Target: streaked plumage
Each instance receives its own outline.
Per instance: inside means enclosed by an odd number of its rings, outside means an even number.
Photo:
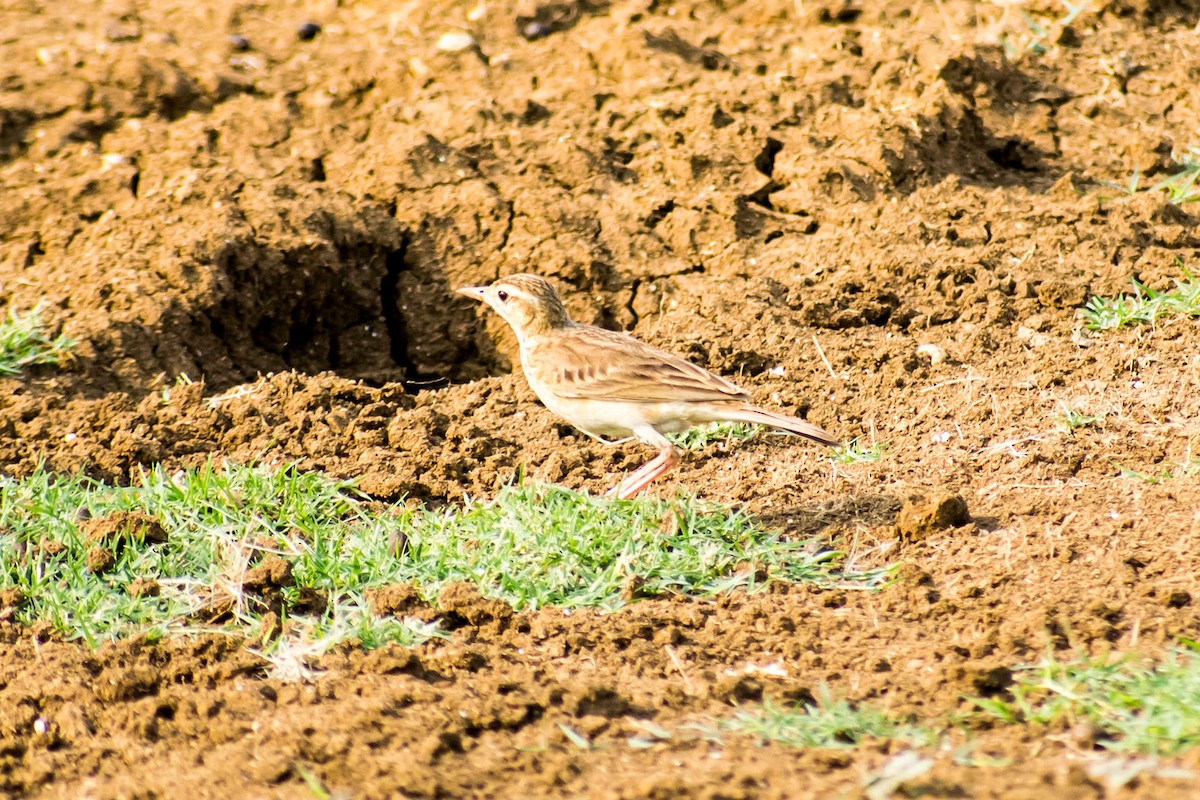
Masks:
[[[510,324],[518,338],[523,369],[531,388],[549,409],[592,436],[626,438],[632,436],[659,449],[659,454],[612,490],[623,499],[636,493],[679,463],[679,452],[663,434],[683,431],[708,422],[733,421],[760,424],[791,432],[825,445],[836,446],[840,443],[821,428],[801,419],[771,412],[751,405],[749,393],[734,384],[682,358],[625,335],[572,321],[553,286],[539,276],[520,274],[498,280],[490,286],[465,288],[457,291],[491,306]]]

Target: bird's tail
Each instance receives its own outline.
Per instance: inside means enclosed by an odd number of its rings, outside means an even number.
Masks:
[[[843,443],[821,428],[800,418],[779,414],[751,406],[743,406],[723,412],[722,418],[732,421],[764,425],[801,436],[817,443],[833,447],[840,447]]]

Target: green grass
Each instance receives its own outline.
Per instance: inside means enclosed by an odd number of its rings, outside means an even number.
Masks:
[[[299,762],[295,762],[291,767],[304,782],[307,788],[316,800],[347,800],[349,796],[337,791],[332,791],[309,769]]]
[[[1137,324],[1155,324],[1161,319],[1200,317],[1200,281],[1184,268],[1184,278],[1174,280],[1175,286],[1172,290],[1159,291],[1151,289],[1136,279],[1132,279],[1133,293],[1111,297],[1092,296],[1080,313],[1086,327],[1096,331],[1110,330]]]
[[[742,441],[752,438],[761,430],[760,426],[734,422],[716,422],[709,425],[693,428],[685,432],[677,434],[669,434],[668,437],[676,446],[686,450],[699,450],[714,442]]]
[[[516,608],[544,606],[618,608],[626,602],[621,596],[632,586],[642,595],[670,593],[709,595],[740,589],[755,590],[773,581],[876,587],[885,581],[888,571],[846,572],[839,569],[840,553],[822,549],[811,542],[790,541],[762,528],[746,515],[689,498],[666,500],[643,496],[617,502],[549,485],[527,483],[503,488],[495,500],[437,513],[420,511],[412,516],[408,547],[400,578],[433,588],[454,580],[477,583],[485,595],[506,601]]]
[[[11,308],[6,319],[0,322],[0,375],[17,375],[25,367],[38,364],[62,364],[70,355],[70,351],[77,342],[63,334],[51,339],[46,335],[40,317],[40,310],[35,308],[23,316]]]
[[[1090,724],[1099,733],[1097,744],[1108,750],[1168,756],[1200,744],[1200,649],[1193,643],[1170,654],[1162,663],[1150,666],[1129,659],[1085,658],[1067,664],[1050,658],[1018,670],[1011,700],[995,699],[973,700],[984,712],[1006,723],[1069,727],[1081,722]]]
[[[1178,167],[1176,171],[1151,186],[1143,186],[1140,172],[1135,169],[1127,183],[1122,184],[1109,181],[1100,181],[1104,186],[1118,190],[1125,199],[1139,193],[1164,192],[1169,203],[1179,205],[1200,200],[1200,189],[1195,184],[1200,175],[1200,147],[1191,147],[1184,153],[1173,157]],[[1117,199],[1111,196],[1101,195],[1101,199]]]
[[[1164,467],[1157,472],[1143,472],[1119,465],[1115,465],[1120,469],[1120,477],[1157,485],[1164,484],[1176,480],[1200,475],[1200,458],[1189,456],[1174,465]]]
[[[723,744],[729,734],[753,736],[762,744],[774,742],[797,748],[852,749],[871,742],[896,741],[919,747],[934,745],[939,739],[937,732],[931,729],[893,719],[880,710],[865,704],[854,704],[843,698],[835,698],[829,687],[822,685],[815,702],[802,704],[781,704],[768,698],[760,703],[743,707],[730,716],[707,722],[685,724],[676,728],[667,728],[648,720],[639,720],[632,723],[640,732],[626,740],[628,745],[637,749],[648,749],[660,743],[701,739],[719,745]]]
[[[80,476],[64,477],[40,470],[25,479],[0,478],[0,588],[17,587],[25,597],[17,617],[22,622],[49,620],[63,635],[95,645],[105,639],[143,631],[156,638],[174,630],[205,628],[212,616],[228,618],[219,628],[254,635],[266,609],[242,586],[246,571],[258,555],[279,555],[293,562],[293,584],[280,588],[285,612],[309,590],[324,592],[329,601],[326,611],[311,621],[320,636],[331,630],[364,633],[364,644],[391,637],[418,641],[433,634],[417,622],[362,622],[361,591],[373,584],[373,570],[386,559],[386,529],[390,516],[372,517],[342,484],[290,469],[274,472],[236,466],[225,470],[206,468],[170,475],[158,468],[143,474],[137,487],[113,487]],[[89,551],[96,547],[81,530],[84,520],[126,511],[144,512],[155,518],[169,535],[165,543],[152,544],[136,537],[120,546],[106,546],[115,556],[113,566],[97,575],[88,569]],[[158,582],[158,596],[137,596],[128,589],[138,578]],[[342,557],[337,565],[328,562],[335,552]]]
[[[1060,419],[1064,430],[1068,432],[1083,428],[1094,426],[1104,421],[1105,414],[1090,415],[1075,409],[1068,408],[1061,415]]]
[[[1080,14],[1088,10],[1089,2],[1085,0],[1077,6],[1065,0],[1060,0],[1064,13],[1059,17],[1036,17],[1022,8],[1018,8],[1023,20],[1025,30],[1014,28],[1011,32],[1007,30],[999,36],[999,41],[1010,59],[1019,60],[1023,55],[1040,56],[1048,52],[1065,27],[1071,25]],[[1014,5],[1019,7],[1020,3],[1006,4],[1004,12],[1007,17],[1009,7]]]
[[[840,464],[873,463],[881,460],[886,452],[886,445],[875,441],[867,448],[860,439],[856,438],[844,446],[833,449],[828,457],[832,462]]]
[[[854,705],[843,698],[834,698],[828,689],[824,687],[815,704],[783,706],[767,699],[758,707],[739,710],[733,717],[717,722],[717,730],[744,733],[755,737],[761,742],[775,742],[799,748],[851,749],[871,740],[897,740],[917,746],[931,745],[936,741],[936,734],[930,730],[894,720],[883,712],[867,705]]]
[[[1148,191],[1162,191],[1167,194],[1169,202],[1176,205],[1192,202],[1200,201],[1200,188],[1195,186],[1197,179],[1200,175],[1200,147],[1191,147],[1182,156],[1174,157],[1180,169],[1149,188]]]
[[[121,487],[39,471],[24,479],[0,478],[0,590],[16,586],[26,598],[17,612],[19,622],[49,621],[65,636],[92,644],[140,631],[158,637],[173,631],[220,628],[256,636],[267,608],[244,584],[246,570],[264,556],[282,557],[291,564],[291,582],[278,590],[285,631],[303,629],[306,641],[356,639],[368,647],[392,641],[418,644],[439,632],[415,620],[377,619],[362,598],[371,586],[411,582],[430,601],[450,582],[471,581],[486,595],[520,608],[545,606],[619,608],[631,597],[670,593],[708,595],[740,589],[756,590],[775,580],[872,588],[886,581],[888,569],[859,572],[839,569],[841,555],[807,542],[787,541],[741,514],[686,498],[668,501],[645,497],[617,502],[530,482],[502,489],[496,499],[438,511],[368,503],[346,483],[291,469],[276,471],[233,466],[222,469],[209,467],[170,474],[158,468],[142,474],[135,486]],[[150,543],[136,536],[122,547],[111,547],[116,561],[99,575],[89,571],[83,520],[134,510],[153,516],[167,532],[166,542]],[[136,596],[128,590],[137,578],[157,581],[158,596]],[[307,611],[315,591],[326,601],[322,612]],[[396,535],[405,543],[397,555]]]

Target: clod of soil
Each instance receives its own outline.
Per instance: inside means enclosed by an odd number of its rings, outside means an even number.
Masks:
[[[247,570],[242,582],[244,589],[261,592],[268,589],[281,588],[292,585],[293,581],[293,566],[290,560],[276,556],[267,557],[257,567]]]
[[[116,563],[116,556],[111,549],[101,546],[96,546],[89,549],[86,556],[86,568],[90,573],[98,575],[106,573],[114,567]]]
[[[124,511],[86,520],[80,524],[79,528],[86,541],[95,545],[108,547],[119,553],[126,544],[136,541],[142,541],[148,544],[165,544],[168,540],[168,532],[156,518],[142,512]]]
[[[949,528],[959,527],[970,523],[971,519],[966,502],[959,494],[944,493],[927,498],[923,496],[911,497],[901,509],[896,522],[897,535],[900,540],[910,542],[921,539],[932,533]]]
[[[408,583],[383,586],[368,590],[366,597],[371,606],[373,613],[380,616],[393,616],[397,617],[414,616],[417,611],[428,606],[421,598],[415,587]]]
[[[126,587],[126,591],[131,597],[138,598],[156,597],[161,595],[161,586],[156,580],[147,578],[138,578],[130,582]]]
[[[6,622],[12,619],[15,614],[26,599],[24,594],[18,587],[11,587],[0,591],[0,622]]]
[[[445,587],[438,596],[438,606],[450,621],[455,622],[449,627],[456,627],[465,624],[475,627],[490,625],[501,630],[512,620],[514,613],[512,607],[501,601],[483,597],[475,585],[466,583],[454,583]]]

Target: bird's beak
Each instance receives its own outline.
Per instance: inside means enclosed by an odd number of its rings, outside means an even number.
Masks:
[[[484,301],[484,293],[487,287],[464,287],[456,290],[456,293],[464,295],[478,301]]]

